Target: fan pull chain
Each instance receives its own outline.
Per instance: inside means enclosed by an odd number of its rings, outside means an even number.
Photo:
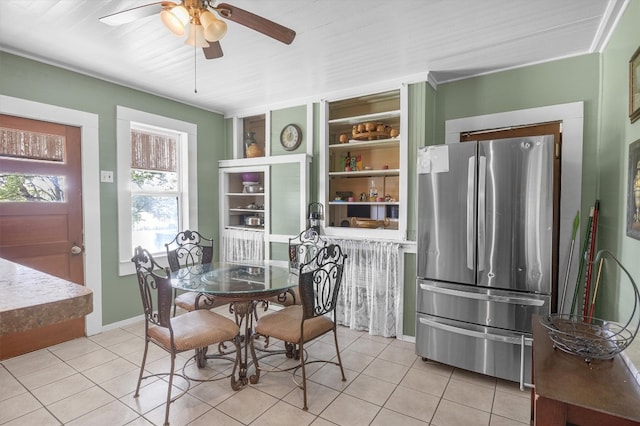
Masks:
[[[197,48],[198,47],[194,46],[194,93],[198,94],[197,89],[197,61],[196,57],[197,53]]]

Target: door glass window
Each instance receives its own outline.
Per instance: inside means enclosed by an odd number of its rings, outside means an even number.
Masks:
[[[65,202],[65,180],[63,176],[51,176],[20,174],[10,174],[0,173],[0,202]]]
[[[48,175],[43,175],[15,172],[16,168],[24,171],[26,162],[44,162],[65,163],[65,137],[61,135],[42,133],[19,129],[0,127],[0,156],[17,166],[10,172],[4,171],[0,173],[0,202],[65,202],[65,181],[64,176]]]

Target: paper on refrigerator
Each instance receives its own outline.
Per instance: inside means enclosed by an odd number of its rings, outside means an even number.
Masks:
[[[418,149],[417,172],[419,174],[437,173],[448,172],[449,170],[449,153],[447,145],[438,145],[434,146],[429,146]]]

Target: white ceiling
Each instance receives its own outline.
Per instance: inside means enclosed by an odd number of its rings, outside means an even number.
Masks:
[[[626,4],[625,0],[270,0],[224,0],[231,4],[267,18],[295,30],[297,35],[292,45],[286,45],[233,22],[228,22],[228,33],[221,42],[224,53],[223,58],[206,60],[200,49],[196,51],[166,29],[157,15],[113,28],[98,21],[99,17],[152,2],[147,0],[0,0],[0,49],[207,109],[231,115],[261,108],[300,103],[336,96],[340,92],[362,90],[381,84],[430,80],[435,84],[489,72],[599,51]]]

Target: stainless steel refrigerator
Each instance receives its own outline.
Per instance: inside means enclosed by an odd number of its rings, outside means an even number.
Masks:
[[[513,381],[530,382],[531,356],[531,314],[545,314],[551,312],[554,211],[554,136],[537,136],[525,138],[467,142],[421,148],[418,153],[418,196],[416,353],[422,357],[465,369]]]

